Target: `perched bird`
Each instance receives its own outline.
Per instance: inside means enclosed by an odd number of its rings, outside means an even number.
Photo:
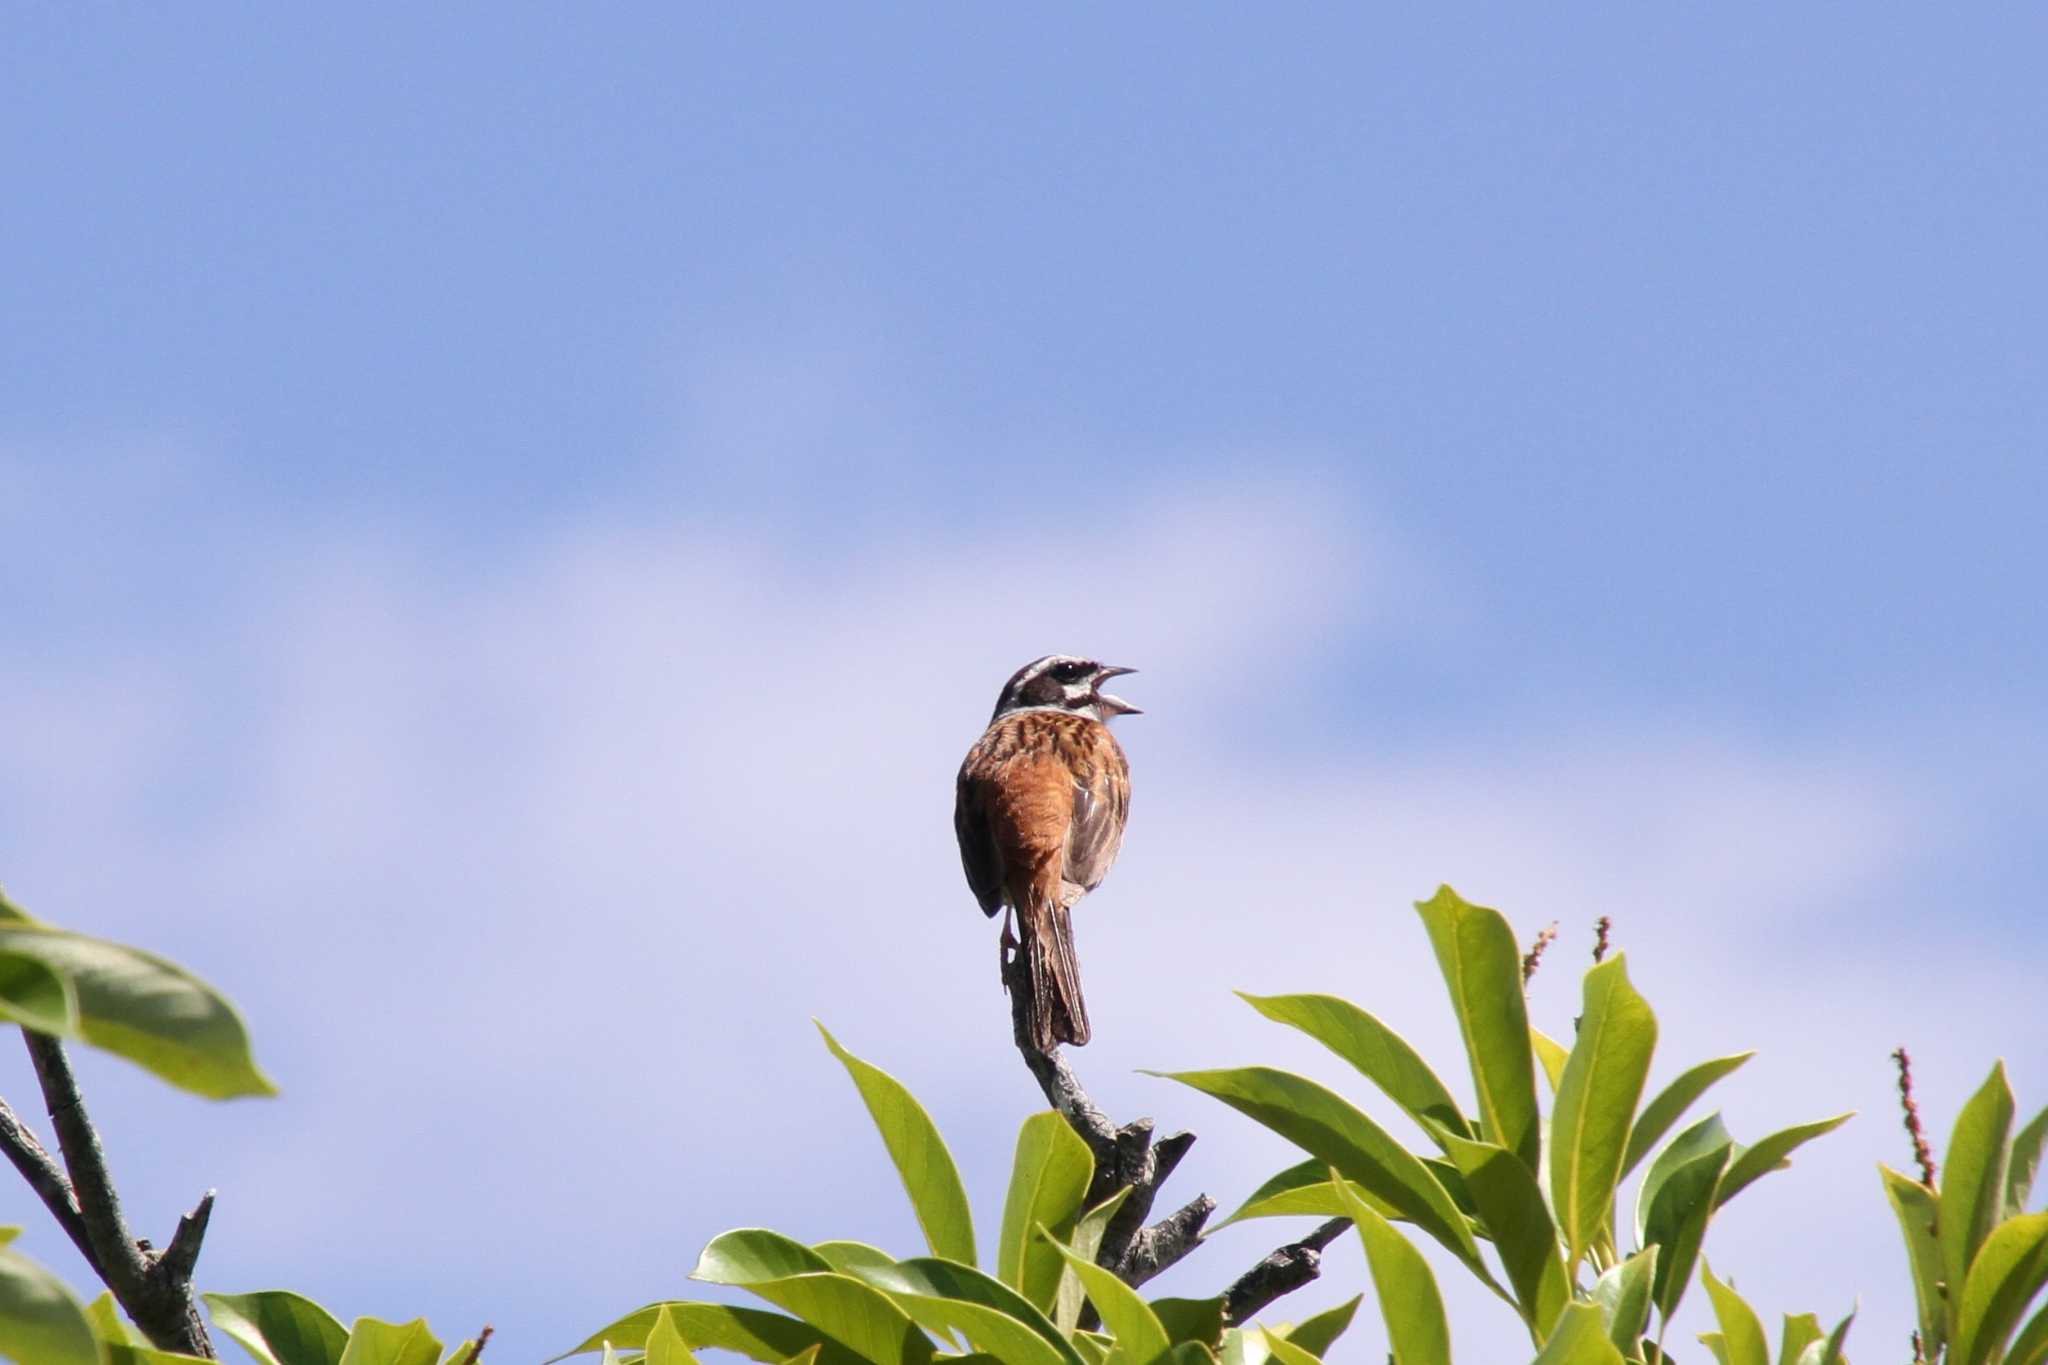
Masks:
[[[1119,851],[1129,807],[1129,764],[1106,722],[1139,709],[1100,689],[1104,681],[1136,671],[1066,655],[1048,655],[1019,669],[1003,687],[988,728],[970,749],[956,779],[955,827],[966,879],[986,915],[1004,911],[1001,953],[1007,981],[1012,948],[1021,949],[1029,970],[1026,1029],[1040,1052],[1062,1042],[1084,1045],[1091,1037],[1070,926],[1070,909],[1105,878]],[[1010,930],[1013,910],[1022,930],[1021,944]]]

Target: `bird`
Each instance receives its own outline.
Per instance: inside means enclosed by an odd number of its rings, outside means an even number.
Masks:
[[[1030,983],[1024,1011],[1028,1040],[1043,1054],[1063,1042],[1084,1046],[1091,1035],[1069,917],[1075,904],[1104,880],[1120,849],[1130,805],[1128,759],[1107,725],[1115,716],[1141,714],[1139,708],[1100,689],[1107,680],[1136,672],[1072,655],[1052,654],[1022,666],[1003,686],[987,729],[968,751],[956,780],[955,829],[966,880],[986,916],[1005,915],[999,951],[1007,987],[1014,950],[1025,957]],[[1010,931],[1013,912],[1021,930],[1021,940]]]

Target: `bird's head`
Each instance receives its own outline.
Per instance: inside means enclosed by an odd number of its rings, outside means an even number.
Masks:
[[[995,718],[1020,709],[1056,709],[1088,716],[1105,723],[1117,715],[1141,714],[1140,709],[1100,689],[1102,684],[1113,677],[1134,673],[1135,669],[1105,665],[1084,658],[1058,654],[1043,657],[1019,669],[1005,684],[994,711]]]

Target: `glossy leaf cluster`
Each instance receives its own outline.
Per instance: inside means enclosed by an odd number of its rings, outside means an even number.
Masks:
[[[2044,1365],[2048,1360],[2048,1307],[2021,1323],[2027,1309],[2048,1283],[2048,1212],[2026,1213],[2048,1140],[2048,1109],[2041,1110],[2014,1136],[2015,1099],[2001,1062],[1967,1103],[1956,1121],[1937,1186],[1920,1182],[1884,1166],[1879,1173],[1899,1223],[1913,1277],[1923,1354],[1956,1365]]]
[[[691,1277],[703,1282],[742,1289],[771,1305],[767,1309],[688,1301],[651,1304],[601,1328],[567,1354],[599,1351],[606,1362],[689,1361],[696,1349],[723,1349],[763,1362],[804,1361],[824,1365],[922,1365],[944,1361],[1003,1362],[1007,1365],[1311,1365],[1350,1322],[1358,1299],[1294,1326],[1226,1328],[1221,1299],[1147,1299],[1094,1261],[1102,1236],[1129,1189],[1089,1207],[1084,1203],[1096,1169],[1090,1150],[1059,1114],[1049,1111],[1027,1117],[1018,1135],[992,1270],[982,1268],[972,1214],[957,1167],[930,1114],[898,1080],[847,1051],[821,1027],[826,1045],[851,1076],[904,1188],[929,1253],[900,1259],[864,1242],[830,1241],[809,1245],[761,1228],[723,1233],[706,1246]],[[1081,1327],[1083,1302],[1093,1304],[1101,1330]]]
[[[1447,887],[1417,906],[1450,998],[1477,1102],[1468,1113],[1432,1067],[1397,1032],[1354,1003],[1322,994],[1244,998],[1262,1015],[1308,1034],[1346,1062],[1407,1116],[1434,1151],[1411,1152],[1353,1102],[1302,1076],[1265,1067],[1175,1073],[1170,1077],[1223,1101],[1298,1146],[1307,1158],[1268,1179],[1230,1220],[1288,1215],[1350,1216],[1359,1228],[1399,1365],[1446,1365],[1452,1356],[1438,1286],[1426,1263],[1392,1225],[1400,1222],[1437,1243],[1521,1318],[1541,1361],[1658,1362],[1665,1332],[1694,1276],[1706,1232],[1716,1211],[1804,1143],[1847,1121],[1847,1113],[1774,1133],[1744,1148],[1713,1114],[1666,1138],[1708,1088],[1748,1060],[1745,1052],[1691,1066],[1644,1102],[1657,1036],[1656,1015],[1628,978],[1625,956],[1617,955],[1588,970],[1571,1047],[1533,1028],[1527,1016],[1521,956],[1512,928],[1498,912],[1467,903]],[[1627,1255],[1618,1242],[1617,1191],[1646,1160]],[[1715,1294],[1716,1313],[1741,1303],[1724,1285]],[[1539,1099],[1538,1073],[1553,1093],[1547,1125]],[[1800,1365],[1807,1340],[1783,1364]]]

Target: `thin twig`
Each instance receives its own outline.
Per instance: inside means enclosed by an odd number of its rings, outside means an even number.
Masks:
[[[1602,915],[1596,922],[1596,939],[1592,954],[1594,962],[1598,964],[1602,962],[1609,948],[1609,938],[1611,927],[1610,917]]]
[[[491,1325],[486,1324],[481,1330],[473,1344],[463,1358],[459,1365],[476,1365],[487,1343],[495,1331]]]
[[[1937,1173],[1930,1147],[1926,1139],[1913,1089],[1909,1057],[1903,1045],[1891,1054],[1897,1065],[1899,1076],[1898,1085],[1903,1113],[1903,1124],[1912,1141],[1914,1159],[1920,1170],[1923,1185],[1931,1191],[1935,1190]]]
[[[1224,1317],[1227,1324],[1240,1325],[1275,1299],[1302,1287],[1320,1277],[1320,1252],[1352,1226],[1349,1218],[1335,1218],[1324,1223],[1304,1238],[1277,1248],[1233,1283],[1224,1295]]]
[[[1537,970],[1544,952],[1558,935],[1558,925],[1554,922],[1537,935],[1529,951],[1522,960],[1522,980],[1525,988]]]
[[[0,1146],[45,1205],[94,1271],[104,1279],[83,1220],[69,1179],[34,1134],[4,1101],[0,1099]]]
[[[23,1034],[67,1168],[84,1226],[103,1278],[122,1301],[145,1294],[150,1266],[128,1229],[106,1163],[101,1143],[86,1111],[61,1041],[27,1029]]]

